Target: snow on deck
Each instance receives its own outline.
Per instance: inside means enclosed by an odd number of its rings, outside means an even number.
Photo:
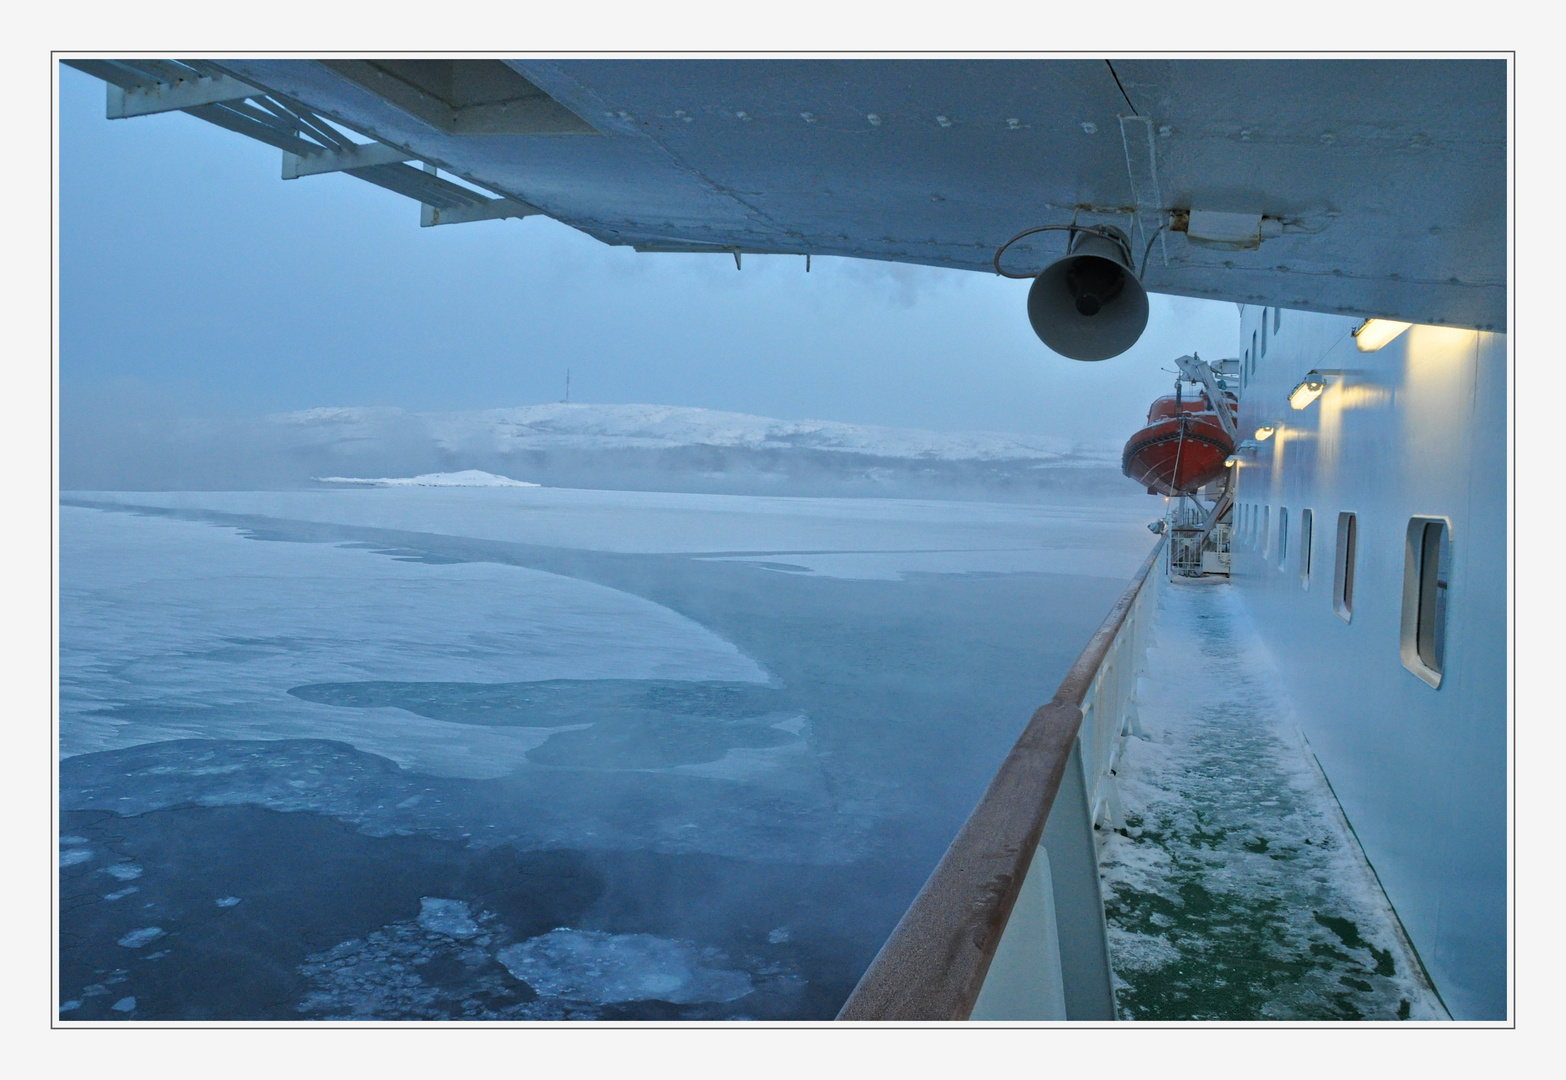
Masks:
[[[1145,675],[1139,685],[1140,737],[1129,738],[1117,770],[1127,825],[1106,835],[1100,856],[1117,997],[1122,1018],[1137,1020],[1338,1020],[1447,1019],[1286,703],[1275,666],[1250,626],[1239,597],[1228,584],[1174,580],[1164,588]]]

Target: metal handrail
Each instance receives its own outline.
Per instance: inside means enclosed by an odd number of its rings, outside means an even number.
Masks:
[[[839,1012],[837,1020],[967,1020],[972,1013],[1039,844],[1084,717],[1082,707],[1128,615],[1165,547],[1161,536],[1127,588],[1065,676],[1051,701],[1037,710],[979,802],[936,867]]]

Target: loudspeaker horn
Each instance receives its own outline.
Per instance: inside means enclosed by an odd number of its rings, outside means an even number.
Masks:
[[[1148,298],[1133,270],[1129,241],[1123,232],[1111,226],[1097,226],[1097,231],[1076,231],[1066,255],[1039,273],[1030,289],[1027,304],[1028,318],[1037,336],[1055,353],[1080,361],[1099,361],[1113,357],[1129,349],[1140,338],[1148,319]]]

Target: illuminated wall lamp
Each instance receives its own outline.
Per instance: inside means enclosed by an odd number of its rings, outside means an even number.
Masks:
[[[1233,468],[1240,464],[1239,458],[1234,455],[1229,455],[1224,461],[1225,468]]]
[[[1352,332],[1358,350],[1362,352],[1373,352],[1379,350],[1407,330],[1412,324],[1405,322],[1371,318],[1365,321]]]
[[[1313,370],[1304,377],[1289,394],[1289,403],[1294,410],[1302,410],[1306,408],[1320,396],[1325,387],[1325,380],[1321,373]]]
[[[1258,442],[1265,441],[1273,436],[1278,425],[1275,423],[1267,423],[1260,426],[1255,430],[1254,437]]]

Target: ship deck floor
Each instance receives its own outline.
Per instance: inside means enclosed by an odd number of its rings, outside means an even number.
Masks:
[[[1138,723],[1117,766],[1124,825],[1102,827],[1100,859],[1112,962],[1121,1017],[1130,1020],[1345,1020],[1446,1019],[1446,1011],[1430,986],[1288,706],[1275,666],[1250,625],[1240,598],[1225,581],[1173,579],[1162,591],[1155,634],[1137,696]]]

